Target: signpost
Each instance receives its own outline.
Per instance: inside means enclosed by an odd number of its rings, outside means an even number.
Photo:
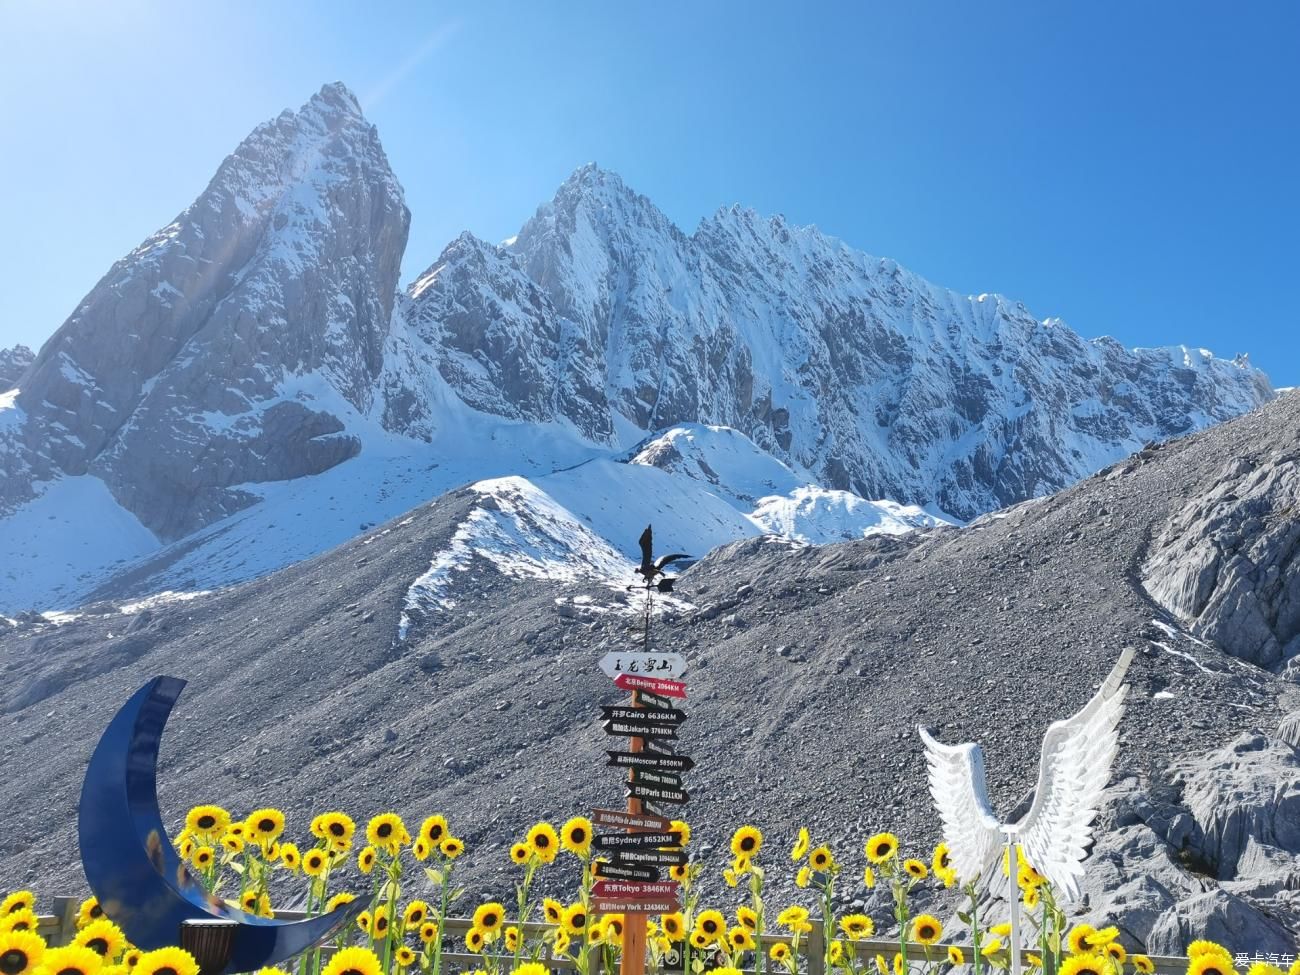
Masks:
[[[677,756],[670,753],[662,754],[655,752],[635,752],[607,751],[608,758],[607,767],[624,767],[636,769],[651,769],[677,771],[690,771],[694,766],[693,760],[686,756]]]
[[[596,878],[631,880],[656,881],[660,879],[661,873],[658,866],[615,864],[598,861],[594,864]]]
[[[664,678],[675,678],[684,673],[687,667],[686,661],[680,654],[672,653],[629,652],[609,652],[600,660],[600,668],[612,679],[617,678],[619,674],[624,673]]]
[[[686,698],[685,684],[680,681],[669,679],[638,676],[624,672],[619,674],[613,682],[621,689],[631,691],[647,691],[660,696],[682,699]]]

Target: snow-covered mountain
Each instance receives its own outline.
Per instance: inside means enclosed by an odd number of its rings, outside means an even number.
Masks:
[[[30,349],[21,344],[7,349],[0,349],[0,394],[7,392],[17,386],[19,380],[34,361],[34,355]]]
[[[960,519],[1058,489],[1152,441],[1188,432],[1248,410],[1273,396],[1266,377],[1247,363],[1182,348],[1129,351],[1111,339],[1085,341],[1057,320],[1036,321],[1022,305],[997,296],[961,297],[818,232],[733,206],[686,234],[612,173],[581,167],[503,248],[463,233],[400,295],[396,286],[410,218],[376,133],[347,89],[333,83],[299,109],[258,127],[223,164],[192,206],[114,266],[31,362],[10,370],[19,386],[0,395],[0,610],[68,604],[95,594],[206,588],[249,578],[318,553],[457,485],[519,476],[531,483],[510,495],[538,523],[557,524],[552,504],[623,552],[650,515],[670,522],[688,551],[767,530],[815,543]],[[500,484],[479,494],[494,505]]]

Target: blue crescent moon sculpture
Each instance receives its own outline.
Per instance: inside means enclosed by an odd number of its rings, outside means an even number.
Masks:
[[[79,844],[85,875],[105,914],[121,928],[133,945],[147,950],[179,943],[182,922],[203,919],[221,919],[238,923],[226,972],[249,972],[273,965],[319,944],[359,916],[365,902],[354,902],[324,916],[293,922],[279,922],[241,912],[207,891],[176,853],[165,830],[157,804],[156,765],[162,731],[186,681],[159,675],[136,692],[113,718],[92,755],[83,785],[79,808]]]

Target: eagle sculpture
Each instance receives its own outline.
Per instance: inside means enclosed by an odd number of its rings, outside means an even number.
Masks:
[[[1036,789],[1030,811],[1014,824],[1002,824],[994,814],[987,791],[982,750],[978,744],[944,745],[919,726],[929,768],[929,788],[941,818],[952,867],[962,884],[993,876],[992,865],[1004,847],[1019,847],[1029,863],[1055,886],[1063,902],[1078,899],[1086,854],[1101,795],[1108,782],[1118,743],[1118,727],[1128,686],[1122,683],[1135,652],[1126,648],[1096,694],[1077,714],[1050,724],[1043,741]]]

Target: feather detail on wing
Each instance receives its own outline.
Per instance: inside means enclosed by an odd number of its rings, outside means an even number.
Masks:
[[[1118,743],[1118,728],[1128,687],[1122,683],[1135,651],[1126,649],[1096,694],[1085,707],[1070,718],[1052,723],[1043,740],[1035,798],[1028,813],[1012,829],[1027,861],[1056,887],[1063,902],[1077,899],[1084,870],[1083,865],[1103,790],[1107,786]]]
[[[982,753],[978,745],[971,743],[954,746],[942,744],[929,735],[923,727],[918,727],[928,762],[930,791],[942,822],[943,836],[948,846],[950,862],[961,884],[973,881],[986,870],[1000,850],[1002,841],[998,820],[993,815],[987,795]]]

